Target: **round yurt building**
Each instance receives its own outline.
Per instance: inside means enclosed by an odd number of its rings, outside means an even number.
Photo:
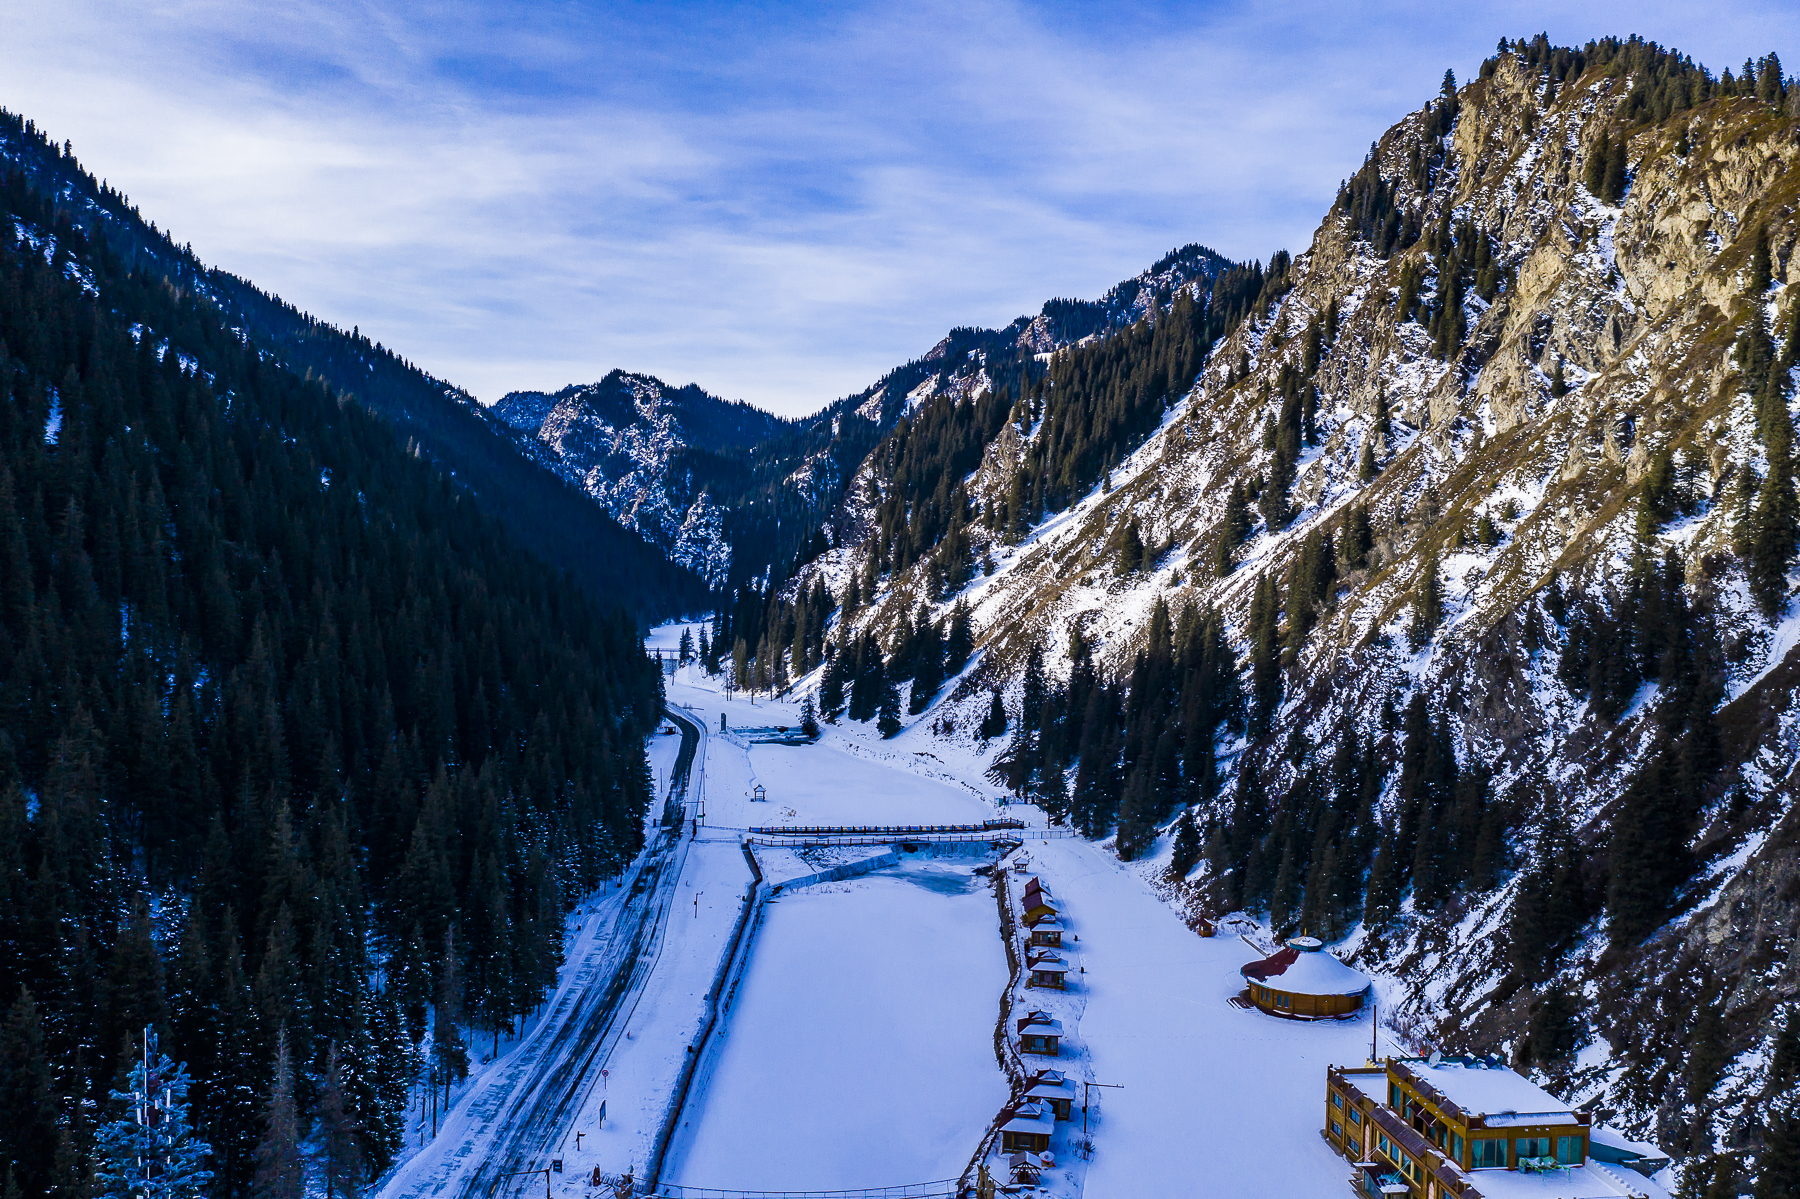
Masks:
[[[1308,935],[1288,939],[1284,948],[1272,956],[1243,966],[1240,971],[1247,984],[1247,998],[1257,1008],[1272,1015],[1300,1019],[1337,1018],[1352,1015],[1361,1009],[1371,988],[1369,978],[1324,950],[1321,940]]]

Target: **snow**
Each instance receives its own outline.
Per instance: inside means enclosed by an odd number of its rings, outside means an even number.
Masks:
[[[970,872],[972,860],[909,862],[898,869],[785,894],[770,907],[708,1092],[679,1136],[664,1178],[682,1185],[758,1189],[830,1189],[895,1185],[960,1176],[988,1120],[1007,1098],[1006,1084],[994,1058],[991,1020],[1008,972],[991,893]]]
[[[1569,1106],[1512,1070],[1472,1067],[1446,1061],[1435,1067],[1417,1062],[1410,1066],[1416,1076],[1429,1083],[1465,1111],[1473,1114],[1546,1113],[1569,1114]]]
[[[1123,1086],[1105,1091],[1085,1183],[1087,1199],[1181,1193],[1327,1195],[1340,1193],[1349,1167],[1318,1135],[1328,1064],[1359,1064],[1369,1056],[1369,1017],[1347,1021],[1298,1022],[1238,1009],[1226,1002],[1244,987],[1238,968],[1261,955],[1233,937],[1198,938],[1138,877],[1095,845],[1077,839],[1033,845],[1032,864],[1067,904],[1071,920],[1079,919],[1086,1005],[1077,1035],[1095,1081]]]

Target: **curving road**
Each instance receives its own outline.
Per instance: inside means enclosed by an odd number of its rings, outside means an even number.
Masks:
[[[658,829],[629,878],[630,893],[615,910],[610,927],[597,935],[582,964],[558,990],[550,1011],[502,1069],[487,1079],[454,1110],[438,1137],[400,1167],[382,1188],[379,1199],[481,1199],[495,1193],[510,1173],[545,1168],[552,1158],[561,1156],[562,1141],[631,1016],[660,951],[689,844],[680,825]],[[663,710],[680,731],[681,743],[667,796],[685,812],[691,784],[702,782],[704,725],[669,704]]]

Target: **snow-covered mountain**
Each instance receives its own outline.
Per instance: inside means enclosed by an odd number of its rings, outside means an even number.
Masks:
[[[1250,765],[1278,829],[1347,738],[1370,737],[1384,782],[1370,817],[1378,847],[1417,840],[1401,714],[1412,705],[1449,738],[1464,779],[1489,771],[1495,825],[1506,830],[1493,884],[1424,905],[1408,890],[1393,920],[1351,928],[1344,946],[1386,981],[1392,1019],[1422,1047],[1505,1049],[1520,1057],[1552,993],[1573,1006],[1583,1052],[1553,1068],[1557,1081],[1684,1153],[1752,1145],[1783,1011],[1800,995],[1800,831],[1793,766],[1800,744],[1800,620],[1792,603],[1791,401],[1800,330],[1794,203],[1800,100],[1779,76],[1744,89],[1633,39],[1584,54],[1519,43],[1386,133],[1300,253],[1129,453],[1092,488],[1015,538],[989,518],[1049,474],[1054,430],[1037,404],[1018,406],[959,487],[969,556],[993,569],[944,592],[943,551],[907,545],[908,566],[889,571],[893,525],[877,530],[873,514],[894,486],[880,455],[865,463],[839,517],[846,543],[812,564],[790,590],[874,583],[830,637],[842,647],[864,629],[896,645],[921,607],[941,620],[958,601],[969,606],[979,647],[971,667],[919,721],[949,720],[970,737],[998,685],[1016,706],[1027,648],[1041,646],[1052,680],[1069,677],[1071,634],[1079,631],[1107,677],[1129,678],[1156,627],[1155,608],[1218,610],[1249,685],[1259,590],[1269,587],[1275,701],[1267,733],[1223,743],[1224,789],[1192,810],[1215,844],[1242,821]],[[1521,921],[1551,874],[1579,911],[1579,930],[1521,966]],[[1210,853],[1178,884],[1182,902],[1217,916],[1234,889],[1228,854]],[[1621,934],[1653,832],[1669,850],[1649,935]],[[1173,318],[1173,304],[1142,306],[1146,327]]]
[[[795,430],[793,423],[744,403],[722,400],[691,384],[677,389],[651,376],[613,371],[597,383],[567,387],[553,394],[525,391],[508,393],[486,411],[490,419],[508,431],[534,457],[581,488],[623,525],[635,530],[716,588],[727,579],[733,549],[726,539],[722,506],[709,492],[721,486],[736,494],[746,452],[756,445]]]
[[[616,370],[597,383],[567,387],[553,394],[525,391],[508,393],[485,413],[541,462],[587,492],[617,520],[640,533],[715,586],[784,571],[810,531],[833,516],[854,471],[882,434],[930,399],[981,395],[1004,372],[1047,352],[1126,327],[1181,293],[1204,295],[1231,263],[1203,246],[1190,245],[1171,252],[1145,271],[1116,285],[1098,300],[1051,299],[1035,316],[1022,316],[1000,329],[956,328],[921,356],[807,418],[787,421],[745,403],[722,400],[692,384],[677,388],[651,376]],[[771,511],[792,517],[781,532]]]

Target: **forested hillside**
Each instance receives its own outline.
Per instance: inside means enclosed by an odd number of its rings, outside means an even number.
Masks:
[[[428,1005],[435,1014],[437,1066],[462,1069],[460,1024],[496,1030],[536,1004],[560,959],[564,910],[640,848],[647,786],[641,739],[658,715],[660,677],[639,649],[636,618],[537,557],[433,461],[402,446],[390,421],[316,373],[293,370],[180,262],[149,262],[77,227],[85,200],[39,186],[47,176],[9,168],[0,182],[0,1008],[0,1154],[8,1197],[120,1193],[122,1090],[147,1026],[193,1077],[188,1099],[220,1196],[249,1193],[259,1138],[317,1114],[335,1169],[352,1182],[378,1174],[395,1150]]]
[[[239,277],[207,266],[142,216],[126,197],[84,172],[68,145],[59,147],[21,116],[0,111],[0,166],[22,174],[34,192],[57,196],[60,209],[88,238],[104,242],[126,267],[204,297],[224,320],[296,372],[313,375],[389,420],[398,436],[476,495],[485,513],[506,523],[511,537],[580,580],[607,605],[621,605],[644,621],[700,606],[705,600],[701,581],[594,506],[584,495],[522,454],[509,438],[484,421],[471,397],[354,330],[348,333],[315,319]]]
[[[1136,860],[1196,918],[1247,910],[1276,932],[1317,931],[1384,978],[1384,1018],[1421,1049],[1498,1051],[1690,1161],[1696,1194],[1732,1194],[1758,1169],[1795,1160],[1800,1072],[1800,833],[1795,812],[1794,570],[1800,531],[1792,433],[1800,305],[1795,299],[1800,91],[1771,54],[1720,74],[1639,38],[1555,48],[1543,37],[1514,43],[1389,130],[1334,200],[1306,252],[1220,276],[1207,299],[1176,293],[1125,329],[991,380],[995,400],[925,406],[888,436],[850,486],[838,524],[849,533],[757,612],[732,610],[725,628],[751,682],[799,676],[827,713],[900,730],[912,714],[939,734],[986,747],[995,777]]]

